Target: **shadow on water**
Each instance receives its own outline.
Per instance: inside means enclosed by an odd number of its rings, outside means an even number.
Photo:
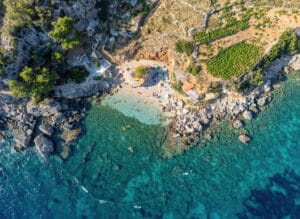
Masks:
[[[236,214],[240,219],[257,218],[300,218],[300,176],[296,174],[293,170],[286,169],[283,174],[277,174],[270,178],[268,183],[264,188],[259,190],[257,189],[252,190],[250,196],[243,201],[244,208],[243,212]]]

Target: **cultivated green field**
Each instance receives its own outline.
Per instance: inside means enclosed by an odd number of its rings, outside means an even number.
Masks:
[[[205,61],[206,63],[208,72],[214,76],[220,77],[224,79],[230,79],[235,76],[239,76],[245,72],[253,67],[259,60],[261,56],[261,52],[260,48],[254,45],[245,42],[241,42],[234,45],[223,50],[216,56],[210,59]]]

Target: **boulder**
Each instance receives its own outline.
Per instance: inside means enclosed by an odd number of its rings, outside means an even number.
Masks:
[[[203,128],[199,121],[194,121],[192,124],[192,126],[195,132],[196,131],[200,132],[204,129]]]
[[[66,119],[65,115],[62,113],[59,113],[55,114],[52,118],[52,125],[59,124],[65,121]]]
[[[300,69],[300,54],[296,54],[298,55],[294,55],[292,59],[289,63],[289,67],[293,69],[295,71],[299,71]]]
[[[51,136],[53,134],[54,130],[54,129],[51,125],[47,124],[42,124],[39,126],[39,130],[43,133],[49,136]]]
[[[248,120],[252,120],[253,119],[253,115],[252,115],[251,111],[244,111],[244,113],[242,115],[244,119]]]
[[[255,103],[253,103],[249,106],[249,110],[253,112],[254,113],[258,113],[258,111],[257,107]]]
[[[233,122],[233,126],[235,129],[239,129],[243,127],[243,125],[241,121],[240,120],[236,120]]]
[[[264,85],[263,88],[265,93],[266,92],[270,92],[271,90],[271,82],[272,81],[268,80],[267,81]]]
[[[108,82],[103,80],[99,81],[93,80],[88,80],[84,82],[79,84],[71,83],[62,85],[55,87],[55,96],[61,98],[73,99],[77,98],[86,97],[92,96],[99,92],[105,91],[109,91],[110,90],[110,86]]]
[[[33,115],[37,117],[40,116],[48,117],[48,116],[57,114],[58,113],[62,110],[61,104],[56,101],[52,99],[51,99],[46,103],[42,103],[39,105],[34,105],[32,101],[28,102],[26,106],[27,112],[28,113]]]
[[[246,144],[251,140],[247,135],[243,134],[239,136],[239,140],[243,143]]]
[[[17,148],[28,148],[30,144],[30,142],[32,138],[32,136],[31,135],[27,135],[25,131],[21,130],[17,130],[17,132],[12,136],[14,136],[14,140],[18,146]]]
[[[35,145],[37,149],[41,156],[45,157],[50,155],[50,154],[54,152],[54,144],[52,140],[42,134],[39,134],[34,140]]]
[[[177,102],[177,106],[181,108],[182,109],[183,108],[185,104],[184,101],[180,100]]]
[[[267,96],[263,96],[265,97],[262,97],[257,100],[257,104],[261,107],[266,105],[268,101],[268,97]]]

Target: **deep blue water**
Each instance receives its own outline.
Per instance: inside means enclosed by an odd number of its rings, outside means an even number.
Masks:
[[[81,138],[72,148],[73,153],[69,159],[64,162],[57,154],[46,161],[39,157],[34,149],[19,153],[12,152],[12,142],[1,143],[0,150],[0,218],[164,218],[300,218],[300,73],[294,73],[277,91],[272,104],[254,120],[246,124],[246,128],[253,138],[250,144],[244,145],[237,140],[239,132],[223,124],[216,128],[211,142],[202,144],[173,159],[162,159],[160,155],[160,146],[165,133],[162,127],[145,125],[106,106],[94,105],[83,124],[85,131]],[[121,128],[128,125],[132,126],[125,131]]]

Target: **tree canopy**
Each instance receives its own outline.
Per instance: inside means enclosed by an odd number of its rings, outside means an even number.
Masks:
[[[66,16],[64,17],[59,17],[56,22],[52,22],[52,26],[55,28],[53,30],[49,32],[49,36],[55,41],[53,42],[57,42],[61,44],[62,48],[66,50],[71,49],[76,45],[80,43],[79,37],[78,33],[73,30],[73,23],[74,23],[72,18]]]
[[[134,77],[140,79],[142,79],[146,77],[147,72],[147,68],[144,66],[139,66],[135,69],[134,73]]]
[[[12,91],[12,94],[20,98],[28,97],[32,97],[36,102],[40,102],[43,98],[47,96],[51,90],[52,90],[56,80],[56,74],[48,69],[44,67],[40,68],[35,68],[35,69],[28,67],[24,67],[22,71],[20,73],[20,80],[13,80],[9,82],[9,86]]]
[[[13,35],[16,35],[22,27],[27,27],[33,25],[43,28],[46,23],[51,19],[51,11],[49,8],[45,7],[39,7],[38,5],[38,1],[36,0],[4,0],[3,3],[5,7],[6,12],[5,15],[5,19],[9,20],[8,25],[5,26],[4,31],[5,33]]]

